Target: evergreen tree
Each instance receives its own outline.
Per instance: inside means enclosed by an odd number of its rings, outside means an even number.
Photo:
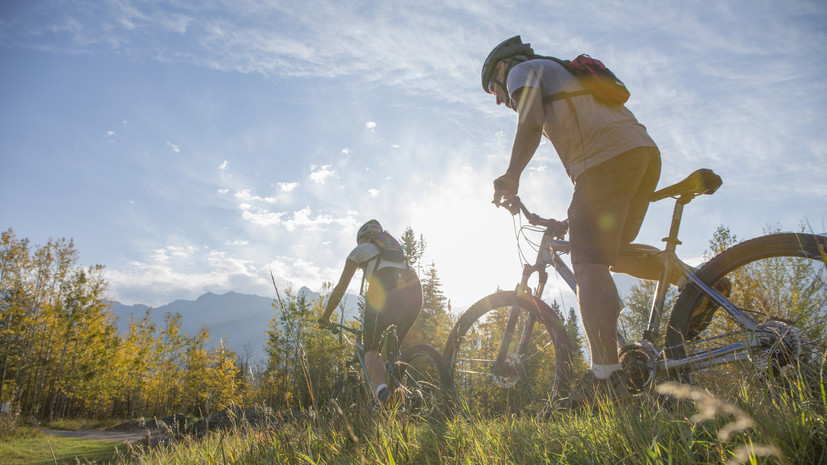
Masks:
[[[628,341],[634,341],[641,340],[644,332],[648,325],[650,311],[657,284],[655,281],[640,280],[631,287],[628,295],[624,296],[625,307],[621,313],[617,325]],[[664,304],[664,312],[661,317],[658,332],[659,337],[664,337],[668,321],[668,312],[672,307],[678,293],[673,286],[667,292]]]
[[[450,310],[450,302],[442,292],[442,284],[438,276],[437,270],[434,261],[431,264],[421,278],[423,293],[423,308],[421,313],[404,342],[404,347],[409,347],[418,343],[428,343],[438,348],[443,346],[451,327]]]
[[[416,269],[421,273],[421,261],[427,245],[425,239],[421,234],[419,239],[417,239],[415,234],[411,227],[407,226],[401,238],[401,245],[409,265]]]
[[[572,362],[575,368],[576,372],[580,372],[580,368],[585,369],[585,360],[583,339],[579,331],[577,310],[573,307],[570,307],[565,322],[565,329],[570,341],[571,345]],[[559,314],[561,314],[559,305],[555,300],[551,306]]]

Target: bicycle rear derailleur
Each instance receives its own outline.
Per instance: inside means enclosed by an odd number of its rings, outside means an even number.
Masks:
[[[796,369],[797,363],[806,363],[810,358],[812,346],[804,331],[786,322],[779,320],[770,320],[755,326],[754,335],[758,347],[754,347],[751,356],[753,363],[759,370],[777,375],[783,375],[786,371]]]

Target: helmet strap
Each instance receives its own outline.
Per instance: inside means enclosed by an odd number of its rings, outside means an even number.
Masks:
[[[525,57],[517,56],[513,56],[506,62],[506,66],[504,74],[504,81],[507,81],[508,75],[510,71],[515,65],[524,61],[527,61]],[[505,102],[506,106],[515,110],[517,109],[511,106],[511,101],[510,94],[507,87],[505,83],[499,80],[492,76],[491,82],[495,83],[501,87],[505,91],[506,97]]]

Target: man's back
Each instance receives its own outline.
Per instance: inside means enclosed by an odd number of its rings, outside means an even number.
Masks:
[[[544,133],[554,146],[572,181],[589,168],[634,148],[647,146],[656,147],[645,128],[624,105],[605,105],[598,102],[589,94],[554,100],[550,103],[546,103]],[[539,89],[543,98],[562,92],[575,92],[585,90],[582,84],[560,64],[550,59],[535,59],[516,64],[509,72],[507,79],[508,90],[513,95],[519,88],[530,87]]]

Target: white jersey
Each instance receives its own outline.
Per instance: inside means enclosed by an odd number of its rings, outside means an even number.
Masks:
[[[370,241],[359,245],[351,251],[347,258],[357,263],[364,271],[366,281],[370,281],[374,269],[378,270],[386,268],[409,269],[408,264],[386,260],[381,260],[377,268],[375,263],[379,256],[380,250],[378,246]]]
[[[556,100],[545,104],[544,135],[551,141],[572,181],[588,169],[632,149],[649,146],[656,147],[645,128],[624,105],[608,106],[595,101],[590,93]],[[533,59],[516,65],[508,72],[507,87],[511,97],[519,88],[528,87],[539,89],[543,98],[562,92],[575,92],[585,90],[580,81],[561,65],[551,59]]]

